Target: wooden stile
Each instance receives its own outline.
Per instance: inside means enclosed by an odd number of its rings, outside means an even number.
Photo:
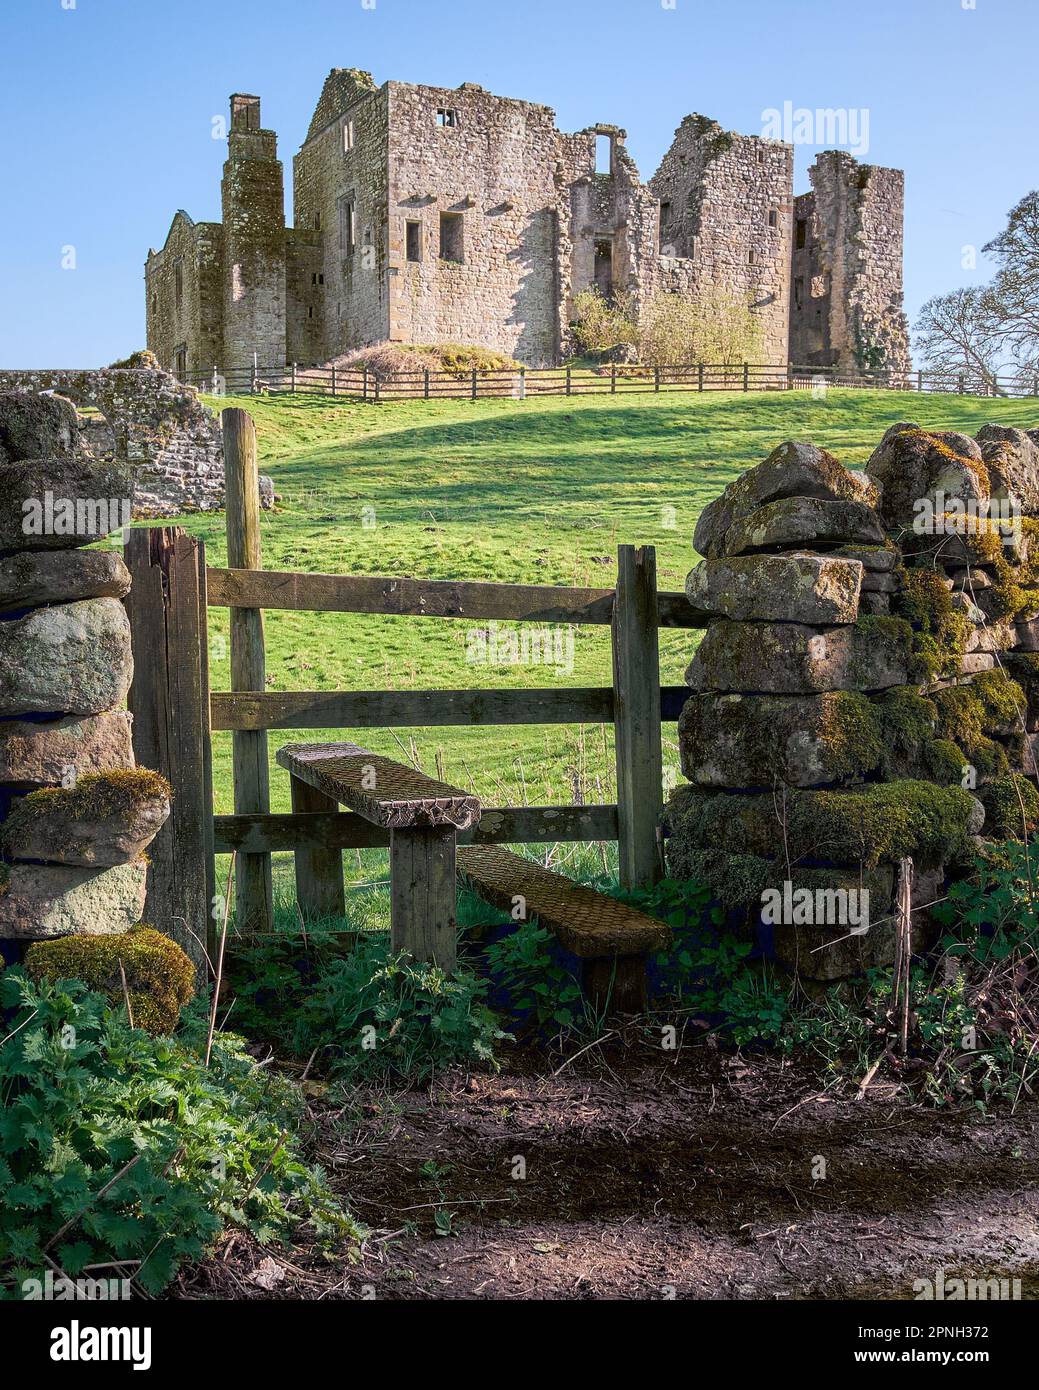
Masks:
[[[224,447],[226,527],[228,560],[231,568],[259,570],[262,566],[259,520],[259,488],[255,427],[247,411],[227,407],[221,414]],[[234,807],[238,813],[269,813],[270,807],[268,745],[265,729],[249,729],[236,731],[233,742]],[[233,691],[265,691],[265,656],[263,615],[261,609],[232,607],[230,617],[230,648],[231,682]],[[241,931],[270,931],[273,927],[273,892],[270,854],[241,854],[236,863],[236,924]]]
[[[209,735],[204,544],[177,528],[157,527],[129,531],[124,555],[133,583],[127,599],[136,674],[129,695],[134,751],[138,765],[160,772],[174,788],[170,817],[149,848],[148,889],[144,920],[176,941],[192,959],[201,981],[206,977],[205,950],[212,926],[211,907],[215,892],[213,852],[212,782]]]

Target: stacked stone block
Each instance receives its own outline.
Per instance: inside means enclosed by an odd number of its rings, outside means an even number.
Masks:
[[[685,676],[693,692],[678,723],[682,768],[691,785],[677,789],[664,813],[671,873],[706,880],[722,903],[757,922],[765,895],[785,894],[788,907],[796,890],[869,893],[868,929],[787,914],[769,921],[775,956],[807,978],[833,979],[891,960],[894,932],[893,903],[900,861],[914,861],[914,945],[923,944],[930,926],[926,910],[986,838],[1023,837],[1039,819],[1039,794],[1023,774],[1034,773],[1039,715],[1039,586],[1031,556],[1036,524],[1015,509],[1039,510],[1039,436],[988,425],[975,440],[903,424],[890,429],[860,475],[811,445],[787,443],[727,488],[702,514],[693,540],[704,558],[689,575],[686,594],[708,628]],[[992,518],[993,504],[1001,504],[1017,522],[1001,530]]]
[[[118,552],[82,548],[121,528],[132,485],[130,475],[111,464],[91,464],[76,454],[78,431],[75,409],[61,398],[20,393],[0,398],[0,730],[0,939],[21,941],[70,935],[120,933],[140,921],[144,907],[147,867],[144,851],[169,815],[169,787],[159,775],[134,767],[129,716],[122,707],[133,676],[129,622],[122,601],[130,587],[130,576]],[[58,446],[63,455],[38,456]]]

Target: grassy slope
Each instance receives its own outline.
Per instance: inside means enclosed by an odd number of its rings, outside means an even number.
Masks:
[[[207,403],[244,405],[257,422],[262,470],[271,474],[283,501],[262,523],[265,567],[313,571],[607,586],[613,582],[616,545],[627,542],[656,545],[661,588],[679,589],[695,558],[690,539],[699,511],[732,479],[788,437],[823,444],[850,466],[862,465],[888,425],[908,417],[927,427],[975,430],[990,418],[1027,428],[1039,423],[1036,402],[837,391],[818,401],[809,394],[674,394],[489,402],[449,401],[367,405],[317,398],[247,398]],[[609,636],[603,628],[575,628],[573,672],[544,667],[494,668],[466,662],[466,622],[272,612],[267,615],[268,689],[373,689],[610,683]],[[365,731],[359,740],[389,755],[412,748],[424,767],[477,790],[491,803],[611,800],[610,738],[603,729],[534,728]],[[688,632],[661,633],[662,679],[679,682],[696,638]],[[212,688],[227,689],[226,611],[211,610]],[[183,518],[184,527],[206,538],[209,564],[224,563],[223,516]],[[231,810],[230,735],[215,736],[216,810]],[[288,811],[287,777],[272,765],[272,810]],[[672,729],[665,730],[667,762],[677,766]],[[291,730],[271,734],[271,751],[295,737]],[[339,731],[304,731],[304,739],[348,736]],[[375,529],[362,526],[363,508],[374,508]]]

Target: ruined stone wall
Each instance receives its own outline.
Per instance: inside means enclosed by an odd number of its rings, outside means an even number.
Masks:
[[[900,373],[910,370],[908,325],[903,308],[903,245],[904,179],[902,171],[861,164],[846,152],[828,151],[819,156],[809,172],[814,191],[797,199],[793,261],[794,299],[791,316],[790,357],[799,365],[815,365],[850,370],[889,369]]]
[[[184,347],[184,375],[208,372],[224,360],[223,331],[223,226],[218,223],[195,223],[182,211],[176,215],[163,249],[149,252],[145,270],[146,294],[146,343],[165,370],[173,371],[177,365],[177,349]]]
[[[950,877],[963,872],[980,839],[1021,838],[1039,823],[1039,795],[1034,784],[1039,715],[1039,509],[1039,434],[987,425],[975,439],[901,423],[885,434],[862,475],[808,444],[786,444],[731,485],[702,513],[693,542],[705,558],[689,574],[686,594],[708,628],[685,677],[694,691],[678,722],[682,769],[690,784],[675,791],[664,815],[671,874],[701,879],[729,910],[745,912],[779,960],[811,979],[834,979],[892,960],[893,901],[900,865],[911,859],[914,944],[924,944],[932,927],[926,912]],[[788,911],[798,895],[860,898],[869,895],[865,925],[854,915],[827,922]],[[763,904],[778,893],[786,914],[762,916]]]
[[[389,83],[389,214],[390,338],[419,343],[478,342],[539,366],[553,364],[558,355],[557,285],[558,191],[554,177],[559,137],[550,108],[494,96],[472,83],[453,89],[409,85]],[[441,256],[441,216],[461,218],[459,261]],[[419,261],[407,259],[407,222],[418,223]]]
[[[78,406],[93,408],[101,412],[111,432],[113,457],[126,463],[134,475],[133,509],[135,517],[158,517],[222,508],[224,492],[222,439],[218,420],[199,400],[195,389],[183,386],[169,373],[138,369],[104,369],[96,371],[0,371],[0,390],[26,392],[55,391]]]
[[[326,82],[306,139],[293,162],[294,226],[320,237],[324,283],[320,290],[322,330],[320,360],[326,360],[353,347],[384,341],[390,333],[387,242],[388,120],[389,93],[386,86],[376,90],[369,74],[335,69]],[[349,230],[347,208],[352,208],[353,244],[347,245]],[[344,130],[352,125],[352,148],[347,149]]]
[[[129,622],[122,602],[131,579],[117,551],[80,549],[121,527],[132,484],[127,470],[74,457],[47,457],[57,438],[75,453],[77,425],[73,406],[60,398],[11,394],[0,397],[0,460],[0,485],[6,502],[0,522],[0,938],[20,942],[73,935],[121,933],[140,921],[144,909],[147,869],[144,852],[170,813],[169,788],[156,774],[134,768],[129,716],[122,707],[134,673]],[[49,495],[69,503],[70,513],[47,516],[42,500]],[[98,498],[114,504],[102,517],[96,509]]]
[[[660,246],[666,259],[661,268],[661,288],[702,295],[709,288],[751,305],[760,326],[762,362],[785,362],[788,347],[793,169],[792,146],[724,131],[717,123],[697,114],[684,119],[671,147],[648,186],[661,203]],[[691,262],[690,267],[672,264],[675,260]]]
[[[618,126],[598,125],[572,135],[560,132],[549,107],[493,95],[472,82],[453,89],[388,82],[377,88],[369,72],[336,68],[327,78],[293,170],[294,228],[285,225],[281,171],[274,132],[261,129],[259,98],[236,94],[223,183],[224,223],[197,225],[178,212],[165,247],[147,258],[148,344],[165,366],[179,366],[178,348],[186,347],[185,374],[249,368],[256,352],[261,367],[327,361],[355,348],[382,342],[472,342],[498,349],[534,366],[553,365],[569,350],[573,295],[594,285],[631,296],[637,315],[661,290],[701,304],[722,296],[750,304],[760,327],[759,359],[782,364],[791,353],[807,365],[903,367],[908,363],[907,332],[901,306],[902,176],[833,152],[819,157],[812,172],[814,192],[797,203],[807,244],[793,247],[792,147],[730,132],[701,115],[685,117],[656,175],[644,186]],[[458,218],[458,247],[441,255],[441,218]],[[596,136],[611,141],[610,170],[596,170]],[[799,303],[791,313],[791,258]]]

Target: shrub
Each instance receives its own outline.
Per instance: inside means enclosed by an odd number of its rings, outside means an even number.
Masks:
[[[194,995],[195,967],[187,955],[173,940],[141,923],[124,935],[70,937],[33,943],[25,955],[25,970],[35,982],[79,979],[92,990],[104,994],[115,1009],[124,1005],[123,980],[124,974],[132,1024],[153,1034],[173,1033],[182,1009]]]
[[[504,370],[519,370],[520,364],[505,354],[478,345],[449,343],[441,344],[403,344],[384,342],[373,346],[354,349],[333,359],[327,366],[357,371],[365,368],[382,378],[403,374],[413,374],[427,369],[433,372],[447,372],[460,375],[470,372],[475,368],[480,372]]]
[[[50,1257],[73,1279],[89,1266],[127,1261],[127,1275],[150,1294],[163,1289],[183,1262],[200,1257],[227,1222],[249,1229],[262,1243],[284,1238],[293,1227],[306,1222],[325,1242],[359,1233],[327,1188],[322,1173],[300,1161],[293,1136],[301,1111],[297,1088],[248,1058],[241,1040],[217,1034],[209,1067],[204,1064],[206,1024],[200,1010],[178,1038],[154,1038],[127,1025],[124,1015],[79,981],[34,984],[20,969],[9,969],[0,979],[0,1003],[18,1011],[0,1048],[0,1266],[7,1292],[17,1294],[26,1278],[40,1279]]]
[[[609,301],[595,288],[574,296],[572,333],[581,350],[603,352],[623,345],[633,347],[636,360],[646,368],[704,363],[736,365],[755,360],[761,353],[760,328],[748,302],[705,287],[694,303],[675,293],[657,292],[639,310],[630,294],[622,292]]]
[[[575,341],[581,350],[587,352],[606,352],[620,346],[635,345],[638,340],[638,330],[633,303],[628,295],[620,294],[611,301],[606,299],[598,289],[592,288],[574,295],[572,306],[572,330]]]
[[[486,948],[485,954],[492,979],[502,993],[511,1014],[541,1034],[553,1033],[574,1028],[590,1019],[585,998],[578,979],[564,963],[554,935],[531,919]]]
[[[347,950],[330,933],[308,932],[306,939],[286,932],[283,939],[268,939],[237,950],[229,975],[237,998],[236,1026],[302,1057],[318,1049],[336,1076],[353,1081],[393,1077],[418,1081],[454,1064],[495,1066],[494,1043],[507,1037],[485,1001],[486,985],[463,968],[450,977],[435,965],[417,964],[404,954],[394,956],[384,933],[365,933]]]

